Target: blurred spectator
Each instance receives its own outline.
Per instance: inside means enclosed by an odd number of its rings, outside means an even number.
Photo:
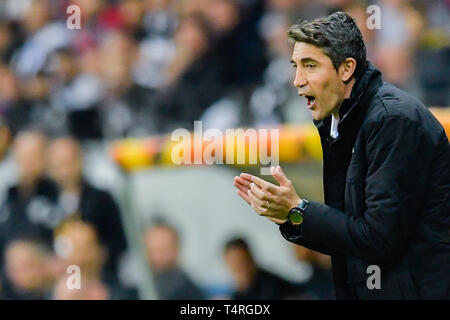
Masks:
[[[418,76],[423,93],[423,98],[424,102],[427,106],[442,107],[448,107],[450,103],[450,36],[449,32],[450,28],[450,2],[443,0],[433,0],[429,1],[422,0],[418,3],[425,21],[425,28],[421,30],[421,39],[417,54],[416,61]]]
[[[55,50],[69,45],[71,34],[64,23],[59,21],[52,21],[51,12],[51,5],[49,0],[32,0],[21,23],[24,29],[25,37],[25,41],[13,58],[13,64],[18,75],[22,78],[29,77],[37,74],[44,66],[49,55]]]
[[[126,247],[126,243],[121,221],[120,211],[116,203],[108,192],[95,188],[83,178],[83,170],[82,151],[80,146],[77,141],[71,138],[65,137],[56,139],[50,144],[48,152],[48,166],[50,174],[57,183],[60,189],[58,197],[60,206],[63,212],[63,220],[76,218],[91,223],[98,235],[101,245],[107,249],[105,260],[105,271],[111,274],[110,277],[115,277],[119,269],[119,260]]]
[[[252,87],[257,83],[266,64],[266,53],[264,44],[257,30],[257,24],[262,14],[261,2],[255,2],[256,4],[248,8],[233,0],[216,0],[205,2],[204,6],[182,18],[175,35],[175,54],[173,61],[168,70],[168,85],[158,106],[159,111],[169,125],[164,126],[161,131],[168,131],[179,126],[192,129],[193,121],[199,119],[205,111],[215,102],[236,89],[244,92],[244,101],[248,100],[248,89]]]
[[[90,224],[81,221],[73,220],[69,220],[62,224],[55,232],[55,246],[57,255],[65,261],[67,265],[75,265],[81,268],[82,274],[89,278],[89,277],[100,278],[103,266],[107,256],[107,252],[101,245],[98,239],[97,233],[94,227]]]
[[[217,39],[214,51],[224,65],[224,78],[226,85],[238,86],[250,86],[260,79],[260,75],[267,62],[266,59],[266,48],[257,30],[257,26],[264,12],[264,1],[256,1],[250,2],[246,5],[244,1],[230,0],[213,0],[208,2],[203,11],[204,15],[209,23],[211,24],[214,35]]]
[[[167,69],[174,57],[175,50],[174,37],[174,33],[177,25],[178,19],[173,9],[170,5],[171,1],[167,0],[154,1],[147,0],[145,3],[145,13],[143,23],[143,27],[146,33],[146,37],[140,42],[139,47],[140,55],[139,59],[136,63],[136,67],[133,71],[133,75],[136,82],[142,86],[154,89],[160,89],[166,85],[167,81]]]
[[[326,300],[335,299],[334,290],[334,284],[331,269],[331,261],[330,257],[308,249],[302,246],[297,245],[293,246],[298,260],[309,265],[311,269],[309,276],[301,285],[296,296],[301,299],[308,300]]]
[[[174,31],[176,26],[177,18],[175,10],[173,4],[176,2],[172,0],[145,0],[145,15],[143,25],[147,33],[151,37],[171,37]]]
[[[60,133],[62,123],[54,112],[50,107],[50,103],[48,98],[49,92],[49,85],[47,77],[42,71],[33,76],[20,81],[12,70],[8,67],[0,65],[0,71],[3,75],[0,79],[0,112],[7,122],[12,134],[13,135],[22,130],[29,128],[33,128],[41,130],[47,133]]]
[[[168,68],[168,82],[156,106],[159,113],[164,120],[160,125],[160,131],[168,131],[178,127],[193,128],[193,121],[198,120],[207,107],[224,94],[224,74],[226,67],[220,57],[211,51],[211,42],[209,26],[204,17],[198,14],[194,14],[184,18],[180,23],[175,36],[176,49],[173,61]]]
[[[14,20],[19,19],[24,16],[26,12],[30,6],[31,2],[31,0],[5,0],[1,2],[0,3],[0,18],[9,19]]]
[[[61,212],[57,206],[58,191],[56,185],[44,175],[45,159],[46,137],[41,133],[34,131],[20,132],[15,141],[14,140],[13,151],[15,159],[19,168],[19,180],[17,184],[8,189],[5,200],[1,207],[1,215],[0,235],[6,238],[19,234],[26,234],[26,233],[43,235],[50,242],[52,238],[52,228],[58,224],[61,217]]]
[[[68,276],[64,275],[59,278],[53,290],[53,300],[109,300],[109,293],[107,289],[103,283],[97,279],[88,277],[83,279],[83,283],[80,289],[72,289],[68,288],[67,284]]]
[[[4,299],[37,299],[39,300],[48,298],[53,278],[53,274],[49,268],[50,256],[50,250],[43,244],[38,241],[25,238],[21,239],[19,238],[10,241],[5,250],[5,267],[6,279],[4,279],[0,296]]]
[[[29,115],[30,107],[28,103],[21,94],[20,83],[14,72],[7,66],[0,65],[0,74],[2,75],[0,78],[0,113],[9,120],[10,128],[14,134],[29,124]]]
[[[123,0],[119,5],[119,11],[122,23],[122,29],[126,31],[127,34],[137,41],[143,40],[146,35],[145,30],[143,26],[143,21],[145,13],[145,5],[143,1],[137,0]]]
[[[8,64],[12,56],[15,49],[21,44],[22,38],[18,33],[18,26],[16,23],[1,21],[0,19],[0,64],[3,63]]]
[[[58,256],[63,261],[66,266],[73,265],[80,267],[81,284],[81,291],[67,288],[64,291],[63,285],[60,281],[67,278],[63,275],[61,280],[57,281],[54,294],[54,299],[87,299],[88,297],[98,299],[110,299],[127,298],[120,295],[119,288],[115,279],[111,279],[110,275],[104,272],[104,264],[107,258],[107,252],[104,247],[100,244],[95,228],[89,224],[84,222],[73,220],[65,222],[56,232],[55,237],[55,249]]]
[[[4,158],[12,139],[11,131],[8,125],[4,119],[0,118],[0,163]]]
[[[238,300],[257,300],[284,299],[288,298],[295,294],[295,285],[268,271],[258,266],[254,259],[247,243],[244,239],[240,238],[230,239],[225,245],[224,250],[224,255],[225,261],[235,281],[235,290],[231,298]]]
[[[147,256],[148,261],[153,273],[154,282],[158,298],[168,300],[195,300],[204,299],[204,293],[198,287],[182,269],[179,264],[178,260],[180,247],[180,239],[175,229],[168,225],[163,223],[158,223],[148,228],[145,232],[144,238]]]
[[[262,127],[276,125],[285,121],[285,114],[292,122],[292,119],[305,121],[305,118],[309,119],[309,115],[305,112],[306,108],[301,107],[301,101],[298,101],[296,92],[292,85],[292,68],[289,63],[292,49],[286,40],[286,35],[288,27],[288,19],[283,15],[276,12],[268,12],[263,18],[259,26],[259,31],[267,46],[268,54],[268,64],[263,73],[259,85],[252,91],[249,101],[249,105],[251,113],[252,125],[258,127]],[[288,114],[290,105],[294,105],[292,115]]]
[[[148,135],[150,132],[155,133],[155,123],[158,119],[154,109],[151,104],[152,90],[137,84],[132,75],[135,68],[135,63],[139,57],[139,52],[134,40],[129,38],[124,32],[112,32],[104,40],[101,45],[99,53],[101,61],[101,76],[107,95],[103,100],[101,105],[105,132],[108,137],[117,137],[133,135],[138,136]]]
[[[102,131],[98,107],[104,96],[104,85],[99,76],[93,72],[86,72],[80,65],[80,61],[71,50],[61,49],[51,56],[49,70],[52,74],[51,93],[50,97],[52,105],[55,109],[65,113],[67,120],[67,131],[80,139],[94,139],[102,137]]]
[[[44,175],[44,155],[46,144],[46,137],[38,132],[29,131],[20,133],[15,140],[13,147],[13,153],[19,168],[19,181],[16,185],[9,187],[6,193],[5,198],[0,207],[0,251],[1,255],[0,260],[2,287],[7,287],[6,278],[4,273],[6,245],[15,238],[26,237],[37,239],[45,245],[51,246],[53,237],[52,230],[60,220],[60,211],[57,206],[57,187],[49,180]]]
[[[106,34],[110,31],[118,30],[120,27],[120,22],[119,13],[116,7],[108,5],[107,1],[103,0],[92,1],[88,0],[76,0],[71,2],[79,6],[82,13],[81,16],[81,29],[73,33],[73,38],[71,42],[71,47],[73,47],[76,53],[81,54],[85,53],[96,48],[99,42],[103,37]]]
[[[420,30],[424,23],[415,8],[410,5],[409,1],[397,0],[383,0],[379,2],[381,14],[381,29],[376,32],[376,51],[374,64],[382,70],[384,78],[395,85],[406,89],[410,84],[408,81],[414,72],[414,66],[413,62],[414,54],[413,50],[417,44]]]

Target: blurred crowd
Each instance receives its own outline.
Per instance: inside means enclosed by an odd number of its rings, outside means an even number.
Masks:
[[[310,115],[292,85],[291,48],[286,37],[287,28],[299,19],[312,19],[340,10],[346,11],[356,18],[365,39],[369,58],[384,74],[384,78],[423,100],[427,106],[446,107],[450,105],[450,0],[317,0],[1,0],[0,5],[0,159],[10,152],[20,172],[18,179],[3,192],[0,212],[0,297],[7,299],[130,299],[139,297],[135,287],[126,285],[120,279],[121,260],[127,248],[119,207],[111,194],[90,184],[83,176],[83,145],[88,141],[109,141],[131,136],[136,137],[167,133],[181,127],[192,129],[194,120],[204,120],[204,126],[222,129],[240,126],[269,126],[281,123],[309,121]],[[247,299],[293,298],[320,299],[333,298],[329,259],[300,247],[295,247],[298,259],[309,266],[309,273],[303,284],[294,284],[258,266],[245,239],[236,237],[224,245],[224,260],[235,282],[230,298]],[[168,299],[210,298],[179,266],[178,259],[180,242],[177,231],[167,224],[160,222],[148,228],[142,238],[159,297]],[[68,290],[66,269],[70,265],[80,266],[86,278],[82,290]],[[81,30],[70,30],[66,24],[66,9],[72,3],[81,8]],[[374,3],[380,7],[381,29],[368,29],[366,8]]]
[[[140,299],[136,285],[124,279],[127,245],[120,208],[110,193],[93,186],[84,176],[83,153],[80,143],[72,137],[66,136],[49,139],[42,132],[35,130],[22,131],[15,137],[11,150],[19,173],[17,181],[5,189],[0,206],[0,299]],[[152,275],[156,297],[160,299],[205,299],[209,298],[246,299],[333,299],[333,289],[329,257],[292,245],[299,261],[310,266],[303,283],[293,283],[259,266],[245,238],[230,239],[223,247],[223,260],[231,275],[230,291],[225,295],[216,296],[194,282],[180,264],[181,241],[178,231],[161,218],[143,227],[143,234],[137,238],[143,243],[145,260]],[[78,280],[80,287],[74,287]],[[74,265],[78,271],[74,273]]]
[[[384,0],[374,1],[352,0],[100,0],[5,0],[0,2],[0,112],[7,120],[14,132],[29,126],[38,127],[52,135],[70,134],[79,139],[108,139],[164,133],[180,127],[191,128],[194,120],[202,119],[207,126],[223,129],[242,125],[265,126],[284,122],[308,120],[307,114],[295,95],[291,82],[293,73],[289,64],[290,48],[286,40],[286,29],[299,19],[311,19],[344,9],[355,17],[366,41],[369,59],[383,71],[385,79],[423,99],[427,106],[449,106],[449,2],[445,0]],[[71,30],[66,26],[67,7],[71,4],[79,5],[81,14],[81,30]],[[366,8],[373,3],[379,6],[380,29],[369,29],[366,22],[373,13]]]
[[[91,185],[83,176],[83,157],[80,145],[76,140],[70,137],[60,137],[50,140],[39,131],[22,131],[15,138],[11,148],[19,173],[17,181],[5,189],[0,206],[0,278],[0,297],[7,299],[29,299],[66,298],[73,294],[80,294],[79,290],[63,290],[68,280],[67,268],[74,264],[81,269],[86,296],[105,296],[111,298],[132,298],[134,293],[133,289],[124,287],[119,278],[120,259],[127,247],[118,205],[110,194]],[[87,289],[92,283],[92,290]]]

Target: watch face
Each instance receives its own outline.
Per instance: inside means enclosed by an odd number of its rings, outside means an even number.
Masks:
[[[289,214],[289,218],[292,224],[294,225],[298,225],[302,223],[303,221],[303,216],[300,212],[299,210],[291,210],[293,211]]]

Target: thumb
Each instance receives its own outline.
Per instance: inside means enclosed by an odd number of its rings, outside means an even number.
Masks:
[[[272,167],[271,172],[273,177],[279,182],[280,186],[287,186],[290,182],[290,181],[282,170],[280,166],[276,166],[278,167]]]

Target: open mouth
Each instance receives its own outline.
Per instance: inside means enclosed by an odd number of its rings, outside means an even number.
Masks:
[[[305,94],[301,94],[301,96],[305,97],[307,100],[307,106],[310,107],[313,105],[316,100],[315,96]]]
[[[316,97],[312,96],[306,95],[308,96],[304,96],[307,98],[308,102],[308,106],[310,106],[315,102],[315,98]]]

